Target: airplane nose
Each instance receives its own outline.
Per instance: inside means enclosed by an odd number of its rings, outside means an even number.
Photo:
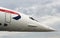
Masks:
[[[49,32],[54,31],[56,30],[52,28],[47,26],[47,27],[44,28],[44,30]]]
[[[50,27],[46,29],[49,31],[54,31],[56,30]]]
[[[56,30],[51,27],[44,25],[40,25],[39,29],[40,27],[40,31],[41,30],[44,32],[49,32],[54,31]]]

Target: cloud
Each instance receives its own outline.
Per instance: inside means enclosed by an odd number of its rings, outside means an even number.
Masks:
[[[42,24],[48,24],[46,25],[51,24],[55,24],[56,22],[60,22],[60,17],[54,16],[45,16],[41,17],[41,20],[40,20]]]
[[[49,38],[59,38],[60,36],[60,35],[54,35],[52,36],[47,37]]]
[[[16,38],[23,37],[23,38],[29,35],[30,34],[32,33],[30,32],[31,33],[27,32],[13,32],[1,31],[0,34],[0,38]]]

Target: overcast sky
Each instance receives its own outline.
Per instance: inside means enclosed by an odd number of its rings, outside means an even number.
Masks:
[[[18,11],[25,14],[32,16],[42,24],[46,25],[51,26],[51,27],[56,29],[56,32],[0,32],[0,38],[60,38],[60,0],[0,0],[0,6],[3,7],[7,8]]]

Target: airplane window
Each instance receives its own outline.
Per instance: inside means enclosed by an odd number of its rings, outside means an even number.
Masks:
[[[34,17],[29,17],[29,18],[38,22],[38,21],[33,18]]]
[[[0,25],[2,25],[1,22]]]
[[[19,16],[13,17],[13,19],[18,20],[22,17],[18,15]]]
[[[5,26],[9,25],[5,23],[4,26]]]

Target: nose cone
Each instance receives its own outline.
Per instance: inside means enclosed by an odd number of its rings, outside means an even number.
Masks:
[[[45,32],[49,32],[54,31],[56,30],[48,26],[39,25],[41,26],[39,27],[41,31]]]
[[[50,27],[45,27],[45,30],[49,32],[49,31],[52,32],[50,31],[54,31],[56,30]]]

